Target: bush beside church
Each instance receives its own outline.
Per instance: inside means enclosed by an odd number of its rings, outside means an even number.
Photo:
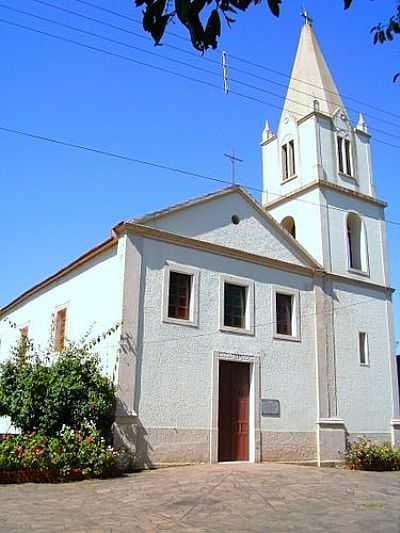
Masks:
[[[7,437],[0,442],[0,483],[27,481],[58,481],[120,475],[132,460],[126,452],[114,450],[111,445],[116,400],[114,385],[110,379],[102,375],[98,356],[92,351],[95,343],[68,344],[60,353],[40,353],[26,337],[22,337],[12,352],[11,357],[0,366],[0,416],[7,416],[21,434]]]

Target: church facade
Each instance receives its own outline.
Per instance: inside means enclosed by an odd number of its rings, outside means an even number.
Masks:
[[[114,432],[116,442],[134,449],[139,464],[241,461],[296,461],[323,464],[342,460],[347,441],[363,436],[400,445],[400,415],[389,276],[384,215],[385,203],[376,197],[373,182],[368,128],[362,116],[356,126],[352,125],[321,52],[309,19],[305,21],[282,116],[275,134],[267,123],[262,136],[264,191],[261,205],[238,185],[115,226],[109,239],[14,300],[0,311],[0,359],[6,358],[18,335],[26,335],[45,346],[52,323],[54,351],[60,350],[68,339],[77,340],[89,330],[95,336],[118,323],[121,328],[99,348],[105,372],[116,379],[119,400]],[[1,420],[0,432],[9,431],[8,420]]]

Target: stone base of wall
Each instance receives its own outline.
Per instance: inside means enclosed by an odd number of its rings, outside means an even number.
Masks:
[[[391,426],[392,424],[391,439],[392,445],[397,446],[395,447],[400,447],[400,418],[393,418],[392,421]],[[399,365],[400,363],[400,357],[398,357]]]
[[[361,438],[366,438],[371,441],[375,443],[391,442],[392,438],[392,437],[391,433],[365,433],[359,432],[361,433],[351,433],[347,435],[347,439],[350,443],[355,441]]]
[[[308,462],[317,460],[317,445],[316,434],[312,432],[261,432],[261,461],[282,462]]]
[[[193,429],[147,428],[145,439],[138,443],[136,452],[137,458],[139,464],[145,463],[149,459],[154,465],[163,464],[179,464],[210,463],[210,430]]]
[[[346,442],[351,442],[361,437],[365,436],[375,442],[391,441],[393,434],[389,432],[385,433],[346,433],[344,425],[340,419],[321,419],[318,424],[316,432],[269,432],[264,431],[260,433],[259,452],[256,456],[258,460],[266,462],[288,462],[310,464],[331,465],[343,462]],[[127,447],[135,453],[138,466],[143,467],[150,467],[166,464],[185,464],[210,463],[210,431],[206,429],[143,428],[137,417],[127,417],[115,424],[115,445]],[[395,437],[400,436],[396,425],[395,432]]]

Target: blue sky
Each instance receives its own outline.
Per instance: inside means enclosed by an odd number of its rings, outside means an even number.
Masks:
[[[239,171],[239,182],[261,188],[261,157],[259,142],[265,118],[276,127],[283,99],[232,83],[232,89],[262,99],[265,103],[253,102],[198,83],[8,25],[0,21],[2,60],[0,79],[1,114],[0,126],[18,129],[187,169],[203,174],[229,179],[230,169],[223,153],[234,147],[243,161]],[[120,221],[219,188],[218,184],[0,132],[1,227],[0,306],[107,237],[111,227]],[[383,131],[375,137],[400,146],[399,86],[392,83],[392,75],[400,68],[398,43],[376,47],[372,46],[368,28],[394,11],[395,2],[372,2],[360,0],[347,13],[342,10],[342,0],[324,2],[309,0],[306,5],[314,20],[314,28],[340,91],[372,105],[389,110],[386,115],[345,99],[350,106],[375,115],[379,120],[368,118],[369,125]],[[219,61],[221,49],[227,50],[230,64],[280,83],[287,82],[286,77],[237,62],[231,56],[237,56],[286,74],[290,73],[302,22],[299,15],[301,3],[285,0],[280,20],[273,18],[263,3],[238,18],[232,30],[224,28],[219,52],[207,52],[206,57]],[[151,41],[78,18],[30,0],[3,0],[3,4],[28,11],[160,54],[160,58],[0,8],[0,18],[59,35],[222,86],[219,67],[197,57],[164,47],[154,48]],[[373,142],[373,158],[378,196],[389,201],[386,218],[400,221],[398,166],[399,149]],[[51,3],[109,22],[140,34],[142,30],[137,24],[71,0],[46,0]],[[388,225],[388,232],[393,286],[400,287],[400,226]],[[90,0],[139,20],[141,10],[133,8],[131,0]],[[235,72],[235,78],[284,96],[285,88]],[[191,52],[190,43],[167,34],[165,42]],[[395,296],[397,329],[400,336],[400,296]],[[195,69],[167,61],[166,57],[191,63]],[[170,26],[170,31],[184,36],[181,27]],[[216,75],[203,72],[198,68],[214,71]]]

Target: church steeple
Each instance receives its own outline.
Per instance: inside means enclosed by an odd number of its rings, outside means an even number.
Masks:
[[[312,20],[307,12],[302,12],[305,22],[302,28],[300,39],[283,110],[282,117],[292,115],[296,120],[312,112],[317,106],[321,113],[333,116],[339,108],[344,110],[344,106],[332,76],[322,53],[312,25]]]
[[[290,219],[296,228],[296,238],[327,270],[345,275],[360,275],[380,283],[387,276],[379,265],[385,264],[380,247],[384,204],[375,198],[370,149],[370,137],[364,117],[360,115],[358,123],[353,125],[345,108],[315,35],[310,16],[303,12],[304,22],[281,119],[275,135],[267,124],[262,139],[263,175],[264,185],[263,203],[266,209],[280,222]],[[354,231],[359,237],[359,262],[352,263],[355,257],[353,247],[345,240],[349,233],[349,225],[353,224]],[[366,251],[374,249],[373,257],[383,260],[369,264]],[[373,221],[368,219],[374,209]]]

